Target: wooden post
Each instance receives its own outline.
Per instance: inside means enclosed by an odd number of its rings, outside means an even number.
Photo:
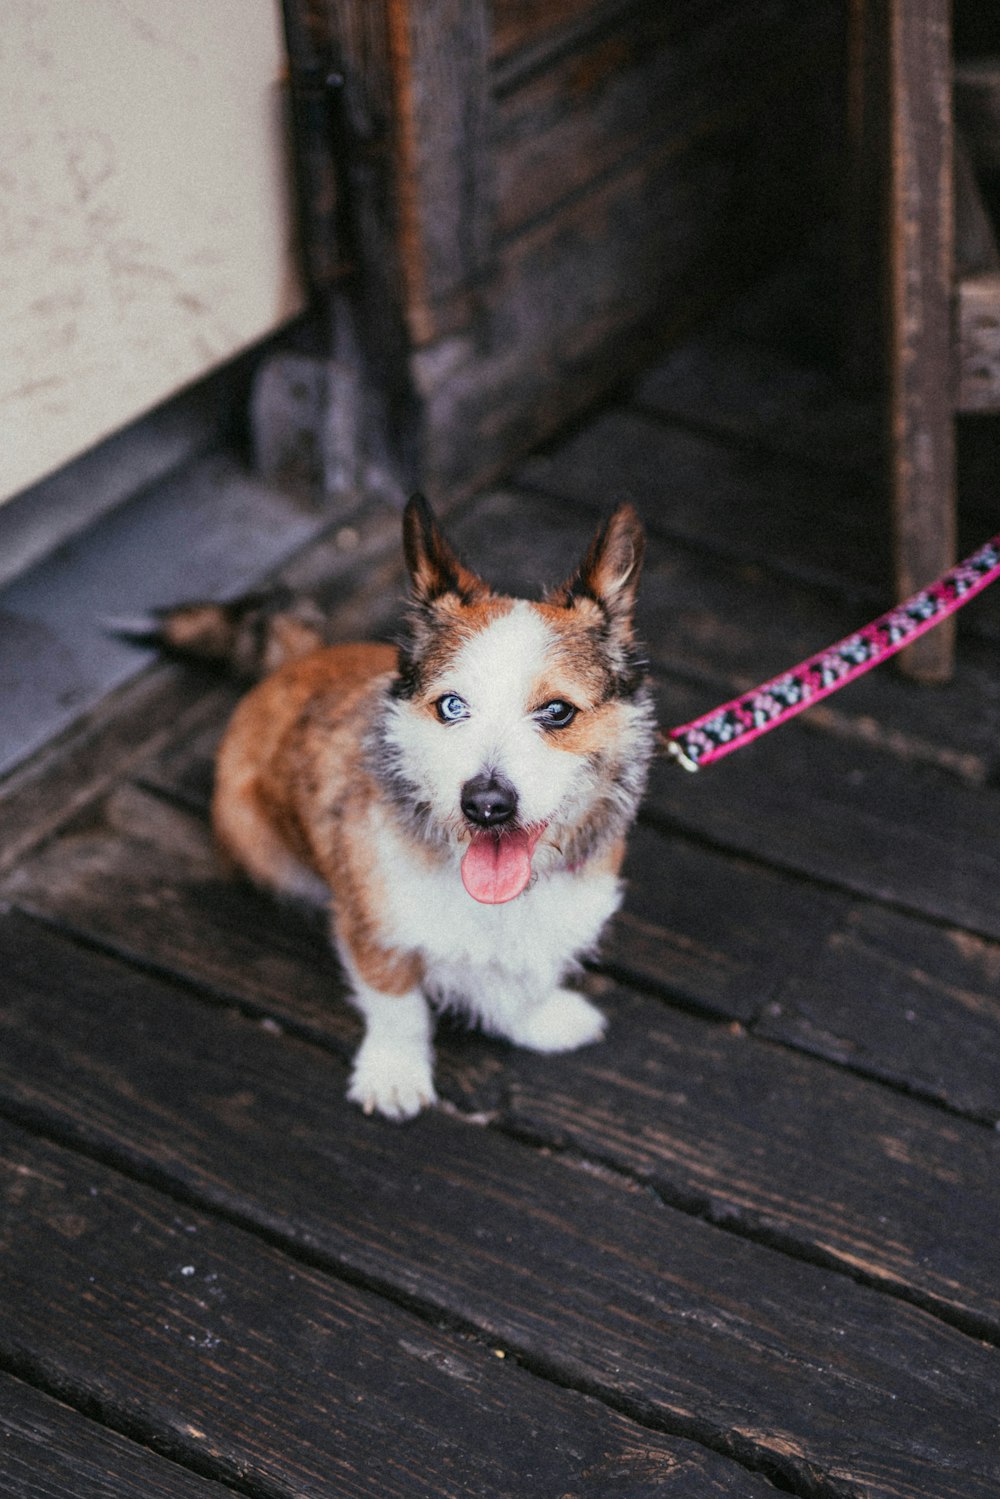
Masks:
[[[955,493],[953,355],[953,147],[949,0],[880,0],[888,6],[887,86],[890,142],[888,222],[889,334],[889,415],[897,593],[904,598],[940,574],[955,560]],[[905,670],[922,681],[943,681],[951,674],[954,628],[947,622],[908,649],[900,659]]]

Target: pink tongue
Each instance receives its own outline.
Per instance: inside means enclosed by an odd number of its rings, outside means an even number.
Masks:
[[[499,834],[488,832],[476,832],[462,860],[461,873],[466,891],[477,901],[487,904],[499,904],[512,900],[524,890],[531,876],[531,855],[540,833],[530,834],[523,829]]]

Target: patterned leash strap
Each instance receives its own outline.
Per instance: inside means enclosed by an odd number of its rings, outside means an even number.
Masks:
[[[694,772],[758,738],[886,660],[962,607],[1000,576],[1000,534],[932,584],[850,636],[805,661],[798,666],[663,736],[664,748],[684,769]]]

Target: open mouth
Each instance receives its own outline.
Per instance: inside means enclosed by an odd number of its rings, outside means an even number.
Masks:
[[[532,873],[531,861],[536,846],[545,828],[545,823],[526,828],[475,829],[471,841],[462,859],[461,872],[463,884],[468,894],[483,904],[502,904],[514,899],[526,888]]]

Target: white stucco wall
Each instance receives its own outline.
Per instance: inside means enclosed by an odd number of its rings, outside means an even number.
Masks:
[[[39,479],[294,315],[302,303],[291,255],[290,185],[281,122],[283,57],[277,0],[4,0],[0,42],[0,501]]]

